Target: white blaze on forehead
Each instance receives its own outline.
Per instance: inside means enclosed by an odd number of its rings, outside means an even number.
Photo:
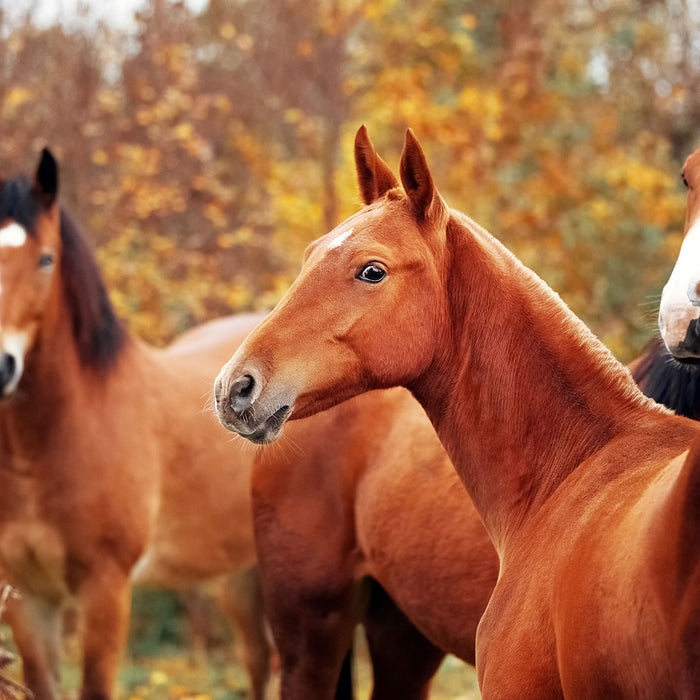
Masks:
[[[27,231],[21,226],[15,222],[14,222],[4,227],[0,228],[0,247],[20,247],[25,244],[27,237]]]
[[[332,249],[337,248],[343,244],[349,237],[353,233],[354,227],[350,227],[344,231],[340,232],[328,245],[328,250]]]

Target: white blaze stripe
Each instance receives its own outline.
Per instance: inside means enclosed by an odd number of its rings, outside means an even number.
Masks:
[[[328,244],[328,250],[336,248],[342,245],[353,232],[354,228],[355,227],[351,227],[337,236]]]
[[[700,280],[700,223],[696,222],[688,232],[683,241],[676,264],[663,291],[661,305],[662,309],[672,305],[686,306],[689,302],[695,304],[700,303],[696,290],[697,285]]]
[[[25,244],[27,237],[26,229],[14,222],[0,229],[0,247],[20,247]]]

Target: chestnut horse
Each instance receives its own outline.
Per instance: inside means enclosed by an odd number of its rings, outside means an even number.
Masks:
[[[478,516],[420,406],[404,391],[392,390],[361,395],[317,415],[289,424],[283,444],[261,451],[253,471],[253,512],[265,605],[280,654],[282,699],[303,698],[325,700],[332,698],[342,659],[351,642],[353,626],[364,623],[375,677],[374,698],[426,698],[432,676],[447,651],[473,665],[476,627],[498,577],[497,557]],[[645,392],[676,411],[697,419],[700,415],[700,391],[695,384],[686,382],[687,370],[677,371],[657,343],[652,343],[635,362],[635,377]]]
[[[184,586],[230,572],[238,572],[228,607],[244,643],[254,698],[263,698],[268,672],[269,650],[262,612],[251,518],[250,476],[255,454],[227,436],[211,413],[203,410],[215,370],[262,317],[250,316],[217,321],[191,331],[166,350],[156,350],[129,336],[115,317],[92,254],[76,226],[57,203],[58,168],[50,152],[43,151],[34,183],[21,179],[0,181],[0,512],[0,568],[22,595],[7,611],[22,661],[25,681],[38,700],[56,698],[62,615],[65,605],[77,603],[84,617],[82,699],[104,699],[112,695],[118,661],[126,641],[130,602],[130,580],[169,587]]]
[[[683,241],[677,261],[662,294],[659,313],[659,328],[666,347],[673,357],[681,362],[696,363],[700,355],[700,178],[700,149],[696,149],[686,160],[682,170],[682,179],[687,189],[687,206]]]
[[[214,388],[221,424],[260,444],[278,438],[288,418],[309,416],[370,389],[405,385],[423,406],[486,526],[500,558],[499,578],[478,629],[476,658],[483,698],[696,697],[700,694],[700,570],[698,562],[700,467],[700,435],[697,425],[644,398],[625,369],[541,280],[475,222],[447,207],[435,188],[422,149],[409,129],[399,167],[402,187],[372,147],[363,126],[357,134],[355,150],[358,178],[366,207],[309,247],[300,275],[272,313],[251,334],[220,372]]]

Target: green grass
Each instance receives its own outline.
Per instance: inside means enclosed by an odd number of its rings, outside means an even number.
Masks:
[[[136,592],[128,652],[121,665],[118,679],[117,700],[244,700],[249,697],[247,676],[233,649],[230,632],[221,630],[219,618],[214,621],[216,645],[206,652],[191,650],[183,619],[183,609],[175,595]],[[480,700],[475,671],[454,657],[448,656],[443,663],[433,683],[431,698],[435,700]],[[67,640],[61,680],[63,698],[73,700],[78,697],[80,685],[80,652],[77,638]],[[371,670],[362,633],[358,630],[356,641],[355,670],[356,700],[367,700],[371,690]],[[21,665],[18,660],[7,671],[6,676],[20,681]],[[269,694],[270,699],[279,697],[278,676],[274,673]],[[2,627],[7,648],[14,651],[9,630]]]

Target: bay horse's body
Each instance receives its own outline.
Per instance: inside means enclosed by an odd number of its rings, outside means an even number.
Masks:
[[[280,655],[283,700],[330,700],[356,623],[364,623],[374,672],[373,698],[412,700],[427,698],[431,679],[447,651],[474,665],[476,628],[496,582],[499,561],[476,510],[466,494],[422,409],[404,389],[370,393],[289,426],[288,440],[260,452],[253,474],[253,510],[265,605]]]
[[[500,576],[477,633],[477,666],[483,698],[688,698],[700,696],[700,570],[698,563],[700,464],[700,437],[696,423],[672,414],[643,396],[624,369],[549,288],[476,223],[447,207],[436,191],[421,148],[409,131],[401,161],[402,188],[374,150],[363,127],[355,140],[358,178],[367,207],[311,246],[299,277],[270,316],[252,333],[222,370],[214,387],[221,423],[258,443],[278,438],[287,418],[308,416],[367,390],[406,385],[424,408],[481,515],[500,558]]]
[[[228,609],[244,639],[253,697],[262,699],[270,661],[257,579],[249,484],[254,454],[228,437],[205,406],[211,378],[233,343],[239,343],[261,317],[249,316],[218,321],[191,331],[166,350],[156,350],[129,336],[114,315],[95,262],[81,234],[57,204],[57,167],[49,152],[44,152],[34,185],[21,179],[0,182],[0,413],[0,568],[22,595],[8,610],[26,681],[37,700],[56,698],[63,606],[73,598],[83,613],[83,665],[82,698],[110,698],[127,633],[131,582],[175,587],[238,571]]]

